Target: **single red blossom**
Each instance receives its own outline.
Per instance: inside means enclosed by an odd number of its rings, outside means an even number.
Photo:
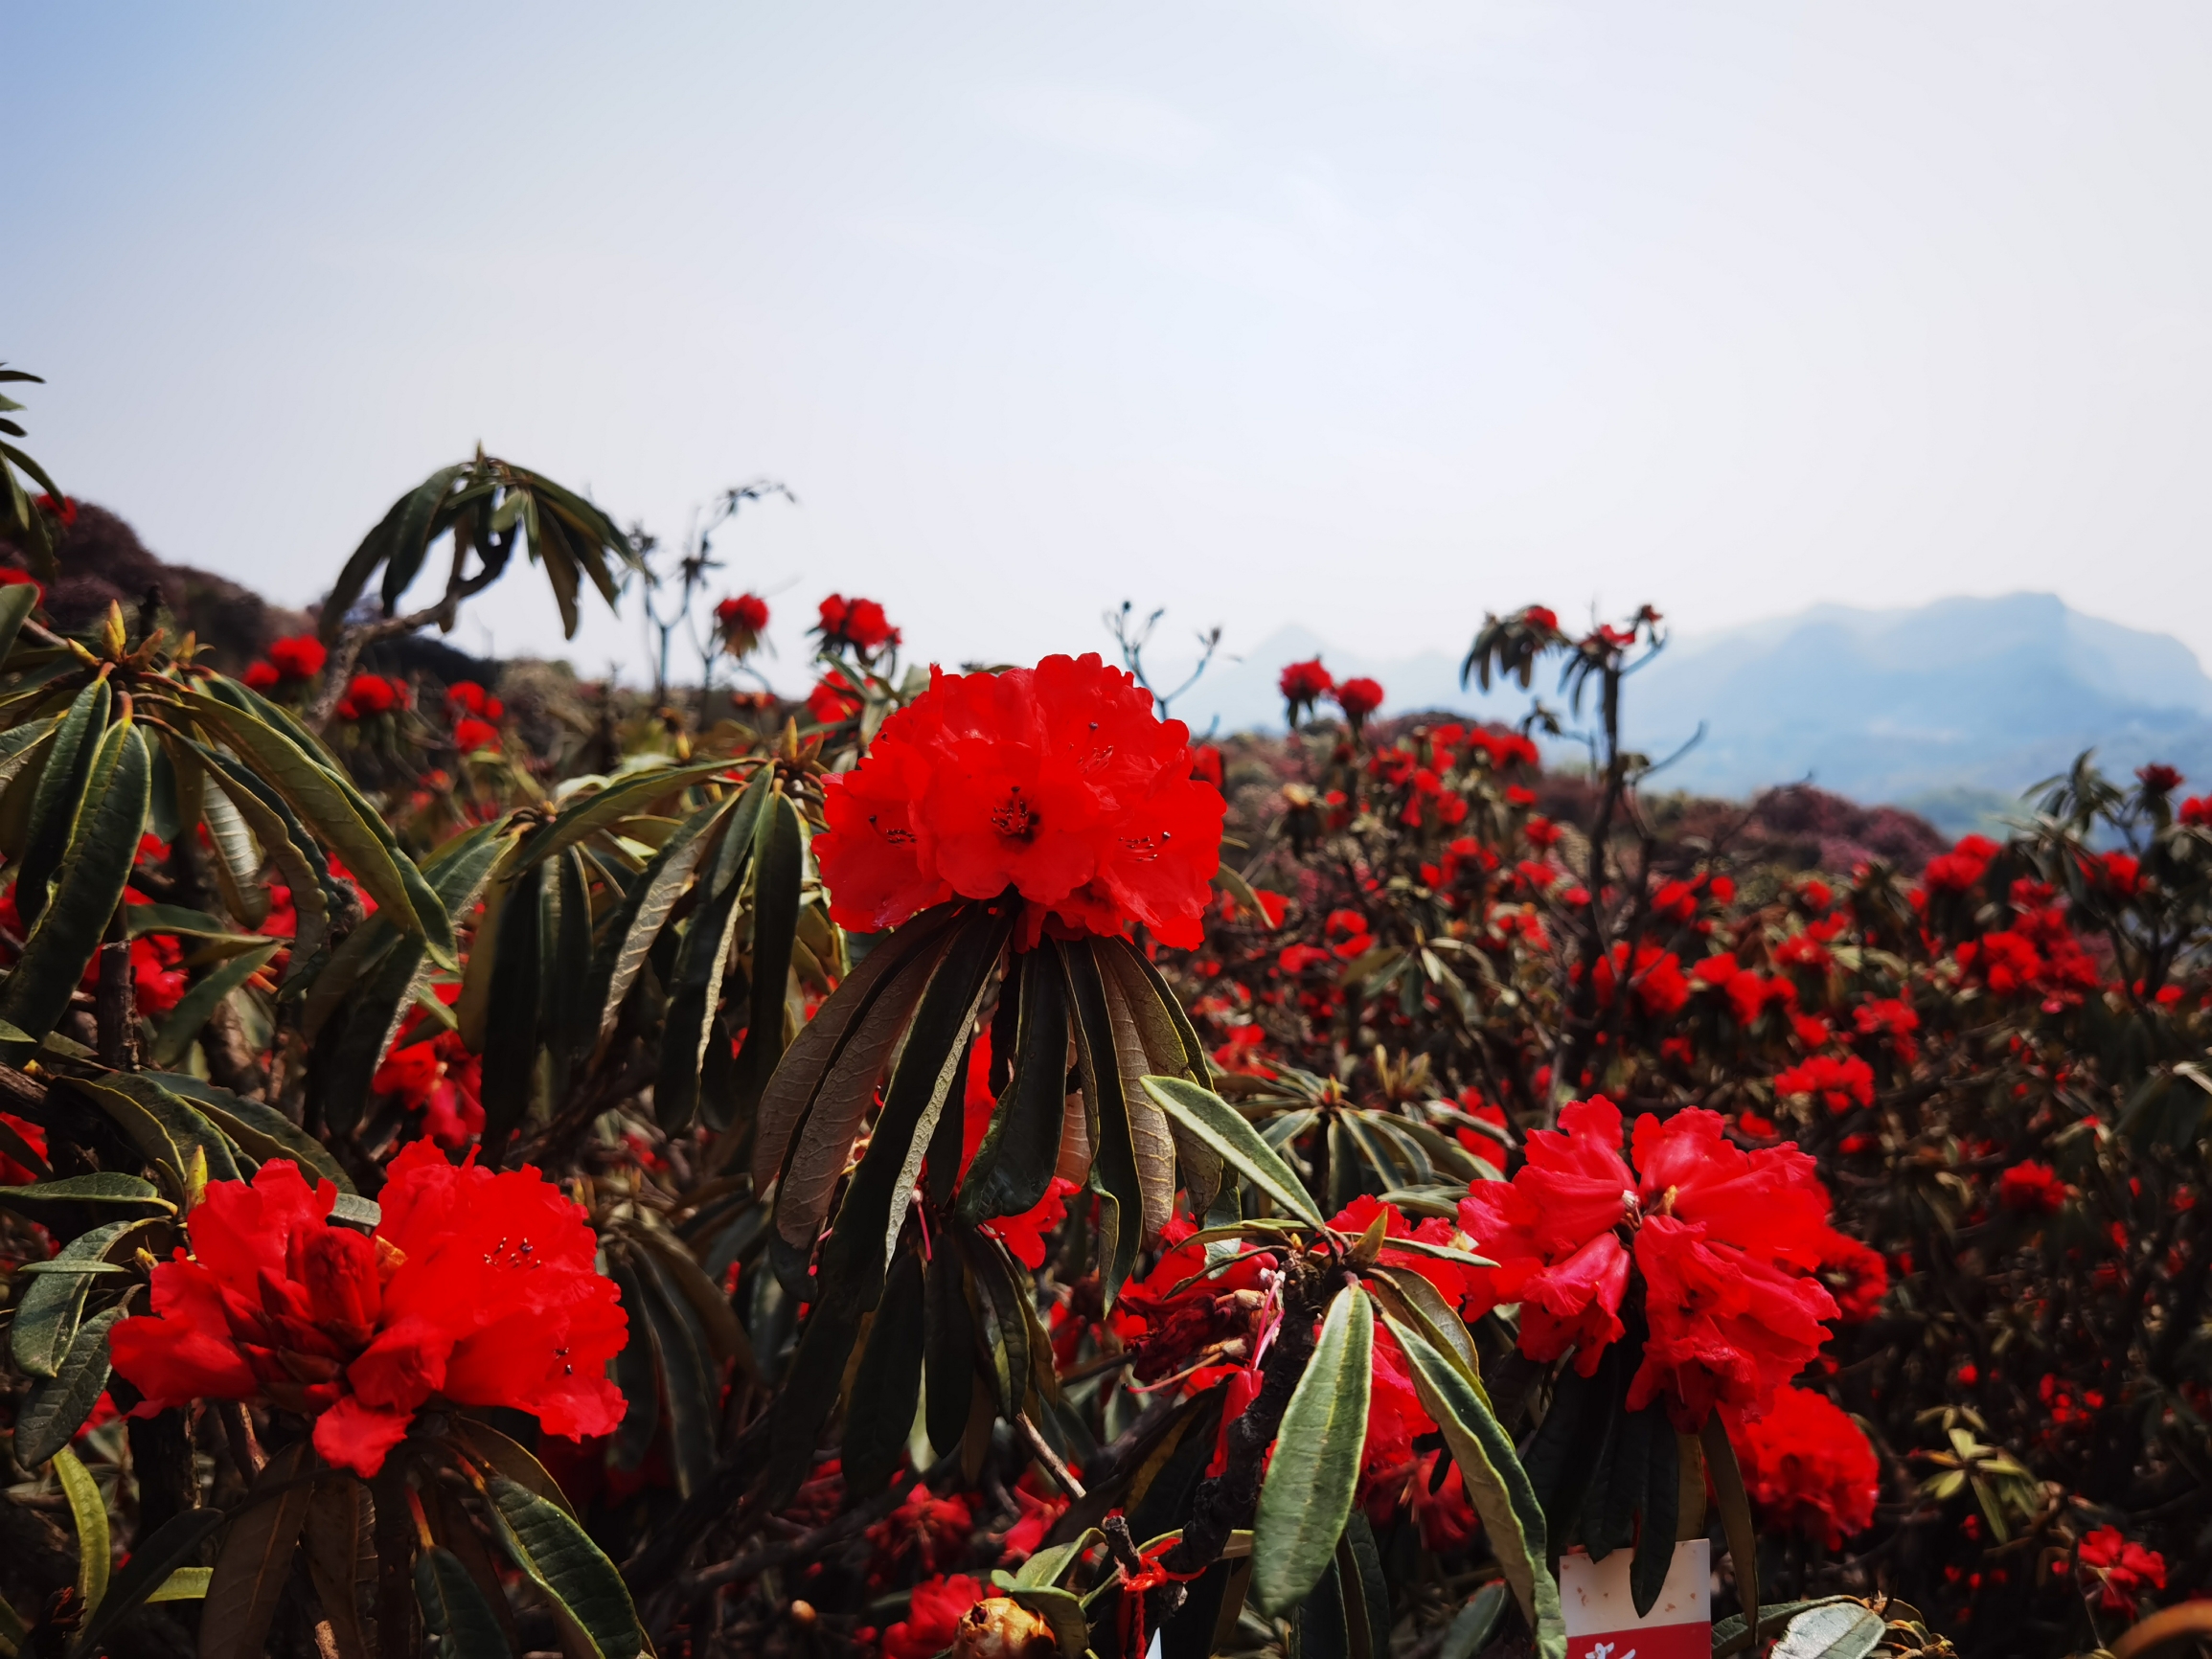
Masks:
[[[1546,607],[1536,605],[1526,606],[1520,616],[1525,626],[1551,632],[1558,632],[1558,618],[1554,611]]]
[[[257,660],[247,666],[241,676],[242,682],[255,692],[265,693],[275,690],[281,683],[282,677],[276,668],[268,662]]]
[[[2179,822],[2185,826],[2199,828],[2212,827],[2212,797],[2200,796],[2187,798],[2180,805],[2178,814]]]
[[[1624,1333],[1618,1313],[1633,1269],[1643,1280],[1650,1336],[1628,1398],[1632,1410],[1664,1397],[1676,1427],[1695,1432],[1717,1403],[1753,1417],[1816,1353],[1837,1310],[1816,1277],[1828,1202],[1807,1156],[1791,1146],[1745,1151],[1725,1140],[1723,1119],[1707,1109],[1683,1110],[1665,1122],[1647,1114],[1636,1125],[1630,1162],[1621,1156],[1621,1114],[1609,1101],[1597,1096],[1563,1107],[1559,1130],[1530,1134],[1523,1166],[1511,1182],[1475,1182],[1458,1207],[1461,1227],[1495,1267],[1469,1269],[1471,1320],[1505,1301],[1521,1304],[1519,1346],[1530,1358],[1555,1360],[1573,1347],[1582,1375],[1593,1375],[1605,1348]]]
[[[1050,1182],[1044,1196],[1031,1209],[1017,1216],[997,1218],[984,1222],[980,1230],[1000,1239],[1018,1261],[1033,1270],[1042,1267],[1047,1253],[1045,1238],[1066,1219],[1066,1200],[1080,1190],[1078,1183],[1057,1175]]]
[[[992,898],[1012,891],[1028,902],[1021,943],[1033,944],[1047,920],[1067,935],[1110,935],[1142,923],[1163,943],[1191,948],[1200,944],[1225,806],[1219,790],[1189,776],[1187,727],[1157,716],[1150,694],[1094,654],[1048,657],[1035,669],[955,675],[933,670],[929,690],[889,717],[857,768],[825,779],[827,830],[815,841],[835,920],[870,932],[896,924],[921,908],[953,898]]]
[[[310,1189],[293,1163],[272,1159],[248,1182],[212,1181],[188,1224],[191,1248],[153,1269],[151,1314],[124,1320],[110,1333],[113,1367],[146,1396],[141,1415],[206,1398],[257,1401],[313,1418],[313,1445],[325,1460],[371,1476],[432,1398],[534,1412],[546,1431],[574,1438],[613,1432],[627,1406],[604,1369],[624,1345],[627,1322],[613,1284],[594,1269],[597,1241],[580,1208],[530,1168],[497,1174],[469,1163],[455,1167],[426,1142],[412,1142],[391,1163],[376,1236],[328,1223],[337,1190],[327,1180]]]
[[[1816,1054],[1773,1077],[1772,1084],[1777,1096],[1810,1098],[1838,1116],[1856,1107],[1871,1106],[1875,1096],[1872,1067],[1859,1057]]]
[[[1917,1043],[1911,1034],[1919,1029],[1921,1022],[1918,1014],[1909,1004],[1900,999],[1874,999],[1853,1010],[1854,1022],[1860,1036],[1869,1038],[1885,1037],[1902,1064],[1910,1066],[1918,1057]]]
[[[917,1483],[908,1489],[898,1509],[867,1529],[866,1535],[875,1552],[868,1571],[871,1583],[882,1585],[911,1561],[924,1574],[939,1573],[967,1556],[973,1517],[965,1499],[957,1494],[938,1498],[925,1484]]]
[[[952,1647],[958,1637],[963,1617],[990,1595],[985,1585],[966,1575],[931,1577],[916,1584],[911,1592],[905,1618],[890,1625],[884,1633],[881,1648],[883,1659],[933,1659]]]
[[[1755,1420],[1728,1423],[1746,1489],[1758,1516],[1767,1529],[1791,1531],[1832,1551],[1871,1525],[1879,1493],[1880,1465],[1877,1454],[1857,1423],[1826,1396],[1787,1384],[1776,1391],[1770,1409]]]
[[[1384,690],[1377,680],[1362,676],[1337,682],[1334,689],[1334,697],[1355,731],[1360,729],[1366,718],[1379,709],[1384,698]]]
[[[467,753],[500,749],[502,741],[499,729],[487,721],[473,716],[466,716],[454,722],[453,737],[456,747]]]
[[[2109,896],[2125,900],[2135,897],[2141,886],[2140,861],[2127,853],[2112,850],[2097,857],[2084,859],[2085,873],[2094,884]]]
[[[2149,794],[2166,795],[2179,787],[2184,781],[2181,772],[2168,764],[2153,762],[2138,768],[2136,775],[2145,792]]]
[[[1187,1216],[1175,1216],[1162,1229],[1160,1258],[1143,1279],[1129,1284],[1107,1321],[1118,1341],[1137,1351],[1134,1369],[1139,1380],[1149,1382],[1176,1374],[1205,1349],[1249,1335],[1276,1264],[1273,1254],[1247,1253],[1215,1274],[1201,1277],[1207,1265],[1205,1246],[1187,1242],[1198,1229]]]
[[[487,721],[496,722],[504,716],[504,703],[475,681],[461,680],[448,686],[445,696],[448,713],[454,716],[468,715]]]
[[[714,609],[715,622],[723,646],[735,656],[744,656],[756,648],[769,622],[769,608],[764,599],[751,593],[721,600]]]
[[[2166,1564],[2162,1555],[2126,1538],[2117,1529],[2108,1526],[2092,1532],[2079,1543],[2078,1567],[2084,1591],[2095,1593],[2102,1610],[2132,1617],[2148,1589],[2166,1587]]]
[[[1193,778],[1210,784],[1219,791],[1223,787],[1223,763],[1220,750],[1213,744],[1201,743],[1191,746],[1190,760]]]
[[[336,714],[343,719],[357,720],[374,716],[393,713],[408,706],[408,695],[403,686],[379,674],[360,673],[353,677],[336,707]]]
[[[1021,1514],[1004,1536],[998,1565],[1009,1568],[1016,1567],[1039,1548],[1055,1524],[1069,1507],[1069,1500],[1054,1486],[1040,1480],[1034,1467],[1025,1471],[1012,1491]],[[1071,1467],[1070,1472],[1080,1478],[1081,1468]]]
[[[61,525],[65,528],[74,526],[77,521],[80,506],[76,499],[65,494],[57,501],[51,493],[41,492],[33,499],[35,507],[56,516]]]
[[[901,643],[901,631],[890,625],[880,602],[865,599],[849,599],[833,594],[820,602],[817,631],[827,648],[849,645],[865,657],[887,646],[895,647]]]
[[[408,1109],[423,1114],[423,1131],[444,1148],[457,1150],[482,1132],[485,1117],[481,1102],[481,1057],[470,1052],[456,1031],[441,1027],[425,1034],[428,1017],[420,1008],[410,1014],[371,1080],[374,1091],[397,1097]],[[449,1006],[457,1000],[461,987],[455,983],[436,987],[437,997]]]
[[[2063,1208],[2068,1195],[2068,1188],[2049,1165],[2034,1160],[2027,1160],[2005,1169],[1998,1178],[1997,1194],[2000,1203],[2009,1210],[2031,1214],[2054,1213]]]
[[[268,660],[285,681],[295,682],[309,680],[321,672],[327,660],[327,647],[311,633],[276,639],[268,648]]]
[[[1309,715],[1321,698],[1334,690],[1334,680],[1319,660],[1315,659],[1288,664],[1282,670],[1278,682],[1279,690],[1286,701],[1288,724],[1295,729],[1304,716]]]
[[[1889,1285],[1889,1265],[1881,1253],[1829,1226],[1820,1235],[1817,1275],[1837,1304],[1839,1323],[1853,1324],[1871,1319],[1879,1310]]]
[[[1948,852],[1931,860],[1923,872],[1923,885],[1927,891],[1967,892],[1979,883],[2000,850],[1995,842],[1979,834],[1970,834],[1959,841]]]
[[[1661,884],[1651,899],[1651,912],[1657,920],[1678,924],[1687,922],[1695,917],[1698,904],[1697,890],[1690,882],[1672,880]]]

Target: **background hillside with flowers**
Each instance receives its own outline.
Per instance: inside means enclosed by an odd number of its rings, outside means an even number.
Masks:
[[[334,571],[319,612],[287,617],[153,568],[135,594],[112,581],[113,518],[72,501],[8,430],[0,515],[0,1237],[9,1269],[0,1643],[23,1654],[928,1655],[1564,1655],[1561,1557],[1620,1555],[1648,1607],[1681,1540],[1714,1545],[1718,1653],[2181,1653],[2212,1628],[2212,1307],[2205,1147],[2212,1121],[2212,799],[2164,761],[2109,777],[2087,757],[2038,788],[2002,832],[1945,840],[1913,816],[1790,787],[1738,805],[1668,791],[1628,712],[1667,626],[1654,607],[1585,628],[1536,603],[1471,618],[1460,679],[1513,717],[1392,716],[1385,684],[1309,656],[1278,670],[1279,732],[1197,741],[1151,677],[1136,625],[1025,665],[941,665],[871,596],[810,596],[810,692],[780,697],[757,661],[778,597],[719,584],[704,540],[663,551],[556,479],[480,452],[403,493]],[[571,627],[589,605],[647,604],[665,649],[651,694],[440,643],[482,594],[543,580]]]

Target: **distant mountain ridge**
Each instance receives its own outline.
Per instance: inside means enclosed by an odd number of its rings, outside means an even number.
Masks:
[[[1919,607],[1877,610],[1832,604],[1700,636],[1681,637],[1630,680],[1625,702],[1629,740],[1652,755],[1671,754],[1704,726],[1704,736],[1663,775],[1667,786],[1729,797],[1801,779],[1861,801],[1916,805],[1949,826],[1988,812],[2092,747],[2114,773],[2155,758],[2212,784],[2212,679],[2181,641],[2086,615],[2050,594],[2021,593],[1993,598],[1950,598]],[[1368,673],[1384,684],[1387,713],[1428,709],[1516,719],[1529,703],[1517,685],[1485,696],[1458,687],[1458,658],[1437,651],[1386,661],[1333,649],[1308,629],[1291,627],[1205,676],[1174,710],[1199,731],[1218,718],[1220,730],[1281,729],[1284,715],[1274,680],[1285,663],[1319,654],[1335,674]],[[1532,691],[1557,705],[1556,680],[1539,679]]]

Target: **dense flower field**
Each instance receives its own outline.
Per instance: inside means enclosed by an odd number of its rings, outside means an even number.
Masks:
[[[2208,1340],[2212,803],[2167,768],[2052,780],[2004,842],[1976,836],[1912,862],[1781,858],[1745,811],[1675,802],[1617,734],[1628,672],[1663,640],[1655,611],[1573,632],[1539,606],[1486,620],[1466,672],[1537,693],[1519,726],[1379,717],[1384,689],[1310,661],[1283,673],[1288,739],[1194,743],[1141,675],[1081,650],[993,672],[918,668],[879,602],[824,598],[812,694],[699,690],[646,706],[603,688],[567,723],[520,724],[513,683],[436,676],[383,655],[531,557],[565,608],[658,580],[646,545],[546,478],[481,455],[404,495],[339,571],[315,630],[217,664],[155,595],[85,621],[50,611],[75,506],[10,446],[13,563],[0,574],[0,1243],[10,1271],[0,1643],[24,1653],[1038,1655],[1565,1655],[1562,1557],[1621,1557],[1638,1609],[1658,1598],[1679,1541],[1712,1540],[1717,1652],[2136,1654],[2212,1631]],[[692,572],[704,686],[745,682],[769,606]],[[435,547],[451,549],[442,598],[402,611]]]

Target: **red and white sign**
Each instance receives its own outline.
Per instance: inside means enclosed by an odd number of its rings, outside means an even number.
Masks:
[[[1636,1616],[1630,1581],[1631,1555],[1627,1549],[1613,1551],[1601,1562],[1578,1551],[1561,1557],[1560,1585],[1568,1659],[1709,1659],[1712,1644],[1709,1541],[1701,1538],[1676,1544],[1665,1585],[1647,1617]]]

